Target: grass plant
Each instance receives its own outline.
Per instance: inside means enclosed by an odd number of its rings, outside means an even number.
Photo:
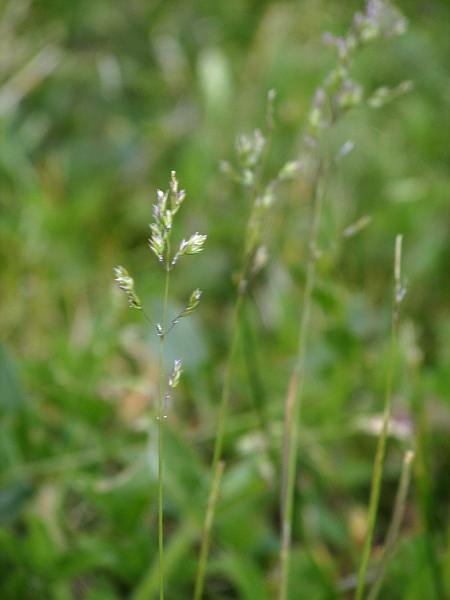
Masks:
[[[268,94],[266,120],[267,132],[265,138],[259,130],[255,130],[252,138],[241,135],[237,142],[237,152],[240,170],[236,170],[229,162],[222,161],[222,171],[237,183],[249,190],[250,213],[246,227],[242,263],[237,279],[237,293],[231,329],[231,342],[226,364],[213,453],[212,466],[213,480],[206,513],[195,592],[195,600],[199,600],[202,596],[210,537],[210,532],[219,483],[225,466],[222,456],[233,368],[238,342],[241,315],[247,290],[253,276],[265,265],[266,253],[263,241],[263,233],[270,210],[275,200],[276,187],[284,181],[296,176],[301,165],[297,162],[290,162],[284,165],[276,177],[264,185],[265,168],[272,138],[274,126],[273,116],[275,93],[272,89]]]
[[[405,30],[405,20],[395,9],[382,3],[368,2],[366,14],[356,13],[352,27],[346,38],[338,38],[326,33],[325,42],[336,48],[338,58],[336,66],[327,77],[323,86],[316,91],[313,104],[307,120],[308,128],[305,137],[305,154],[315,166],[313,201],[313,211],[300,327],[297,357],[289,385],[286,401],[285,431],[283,441],[281,496],[281,538],[279,599],[283,600],[287,598],[293,507],[293,497],[296,473],[297,442],[309,322],[314,285],[316,261],[320,254],[317,245],[323,205],[329,174],[331,160],[329,153],[334,129],[349,109],[359,106],[363,101],[362,86],[350,78],[350,70],[357,53],[369,43],[381,37],[403,34]],[[261,193],[262,176],[273,131],[273,108],[274,92],[270,91],[267,118],[268,140],[264,139],[257,130],[253,141],[241,136],[238,145],[241,173],[236,172],[229,163],[223,163],[222,169],[237,181],[250,187],[250,193],[252,209],[246,231],[243,264],[238,281],[238,292],[232,328],[232,339],[226,367],[213,459],[213,481],[217,482],[221,475],[216,471],[220,461],[220,473],[223,468],[222,449],[229,398],[232,367],[237,345],[239,318],[244,295],[249,283],[249,277],[263,265],[254,265],[262,249],[261,236],[268,210],[274,201],[275,189],[279,182],[298,173],[302,166],[302,161],[289,162],[280,171],[278,177],[270,182]],[[377,89],[367,101],[370,106],[377,108],[410,88],[407,82],[392,91],[385,87]],[[202,596],[205,562],[208,551],[210,519],[203,535],[200,566],[197,578],[195,599],[199,600]],[[335,163],[350,151],[354,144],[347,142],[335,158]],[[215,484],[208,505],[217,494]]]
[[[159,360],[158,409],[157,413],[158,425],[158,536],[159,558],[159,592],[160,600],[164,599],[164,565],[163,532],[163,425],[166,417],[165,413],[170,396],[169,391],[177,387],[182,373],[182,359],[176,359],[173,370],[166,383],[164,368],[164,340],[180,319],[189,316],[199,304],[201,292],[198,288],[193,291],[185,308],[167,326],[167,310],[169,295],[170,274],[180,258],[184,255],[193,255],[202,251],[206,236],[195,233],[187,240],[182,240],[177,251],[172,255],[170,244],[174,217],[185,198],[185,190],[179,191],[175,171],[171,173],[170,189],[164,193],[158,189],[157,202],[153,207],[154,222],[150,224],[151,234],[149,241],[150,248],[165,271],[165,283],[161,322],[155,323],[144,310],[141,302],[134,289],[134,282],[124,267],[117,267],[115,271],[117,284],[127,295],[130,307],[140,310],[146,319],[154,328],[159,339]]]
[[[386,444],[391,411],[391,402],[398,333],[400,307],[406,291],[401,280],[401,254],[402,236],[398,235],[396,239],[395,252],[395,276],[394,299],[389,364],[383,413],[382,427],[378,441],[378,445],[375,460],[369,506],[368,531],[363,548],[356,592],[356,600],[361,600],[364,592],[367,571],[369,563],[380,495]],[[398,526],[397,521],[400,516],[394,518],[393,534],[388,535],[387,547],[390,551],[393,541],[394,534]],[[402,489],[406,486],[407,478],[401,487],[398,513],[401,512],[402,498],[406,492]],[[406,474],[408,474],[409,463],[412,459],[411,455],[408,455]]]
[[[411,450],[406,450],[404,457],[400,480],[396,497],[391,523],[387,533],[384,547],[369,594],[367,596],[367,600],[376,600],[380,590],[387,567],[395,549],[395,545],[398,540],[398,536],[406,505],[406,500],[411,478],[411,472],[414,459],[414,452]]]
[[[337,63],[315,95],[312,107],[308,117],[308,128],[305,138],[305,146],[310,148],[310,155],[315,168],[313,191],[313,213],[308,248],[308,256],[299,332],[297,356],[287,392],[283,446],[281,497],[281,535],[279,600],[286,600],[288,593],[289,571],[289,559],[292,533],[293,501],[297,471],[298,433],[305,374],[308,334],[317,260],[320,256],[318,245],[318,236],[321,223],[322,208],[333,160],[329,155],[334,129],[349,110],[361,105],[363,101],[363,87],[351,78],[350,71],[357,53],[368,44],[382,37],[402,34],[405,30],[405,22],[402,16],[391,7],[380,2],[367,2],[366,14],[356,13],[350,30],[346,37],[337,38],[330,34],[325,34],[325,41],[337,50]],[[409,89],[409,84],[403,84],[394,90],[379,88],[368,100],[368,104],[377,108],[403,91]],[[353,142],[346,142],[334,160],[341,158],[353,148]]]

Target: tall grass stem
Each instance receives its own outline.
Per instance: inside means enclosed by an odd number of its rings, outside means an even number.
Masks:
[[[233,314],[231,343],[228,355],[222,391],[214,448],[212,463],[213,480],[208,502],[203,529],[199,566],[197,574],[195,593],[195,600],[200,600],[203,589],[206,562],[208,555],[210,539],[210,533],[214,511],[210,512],[210,503],[214,497],[214,505],[218,496],[220,481],[226,464],[222,460],[223,444],[230,394],[232,370],[238,342],[240,316],[247,287],[250,265],[252,256],[250,252],[244,252],[243,262],[237,285],[237,297]],[[268,96],[268,101],[266,117],[267,135],[261,160],[255,171],[255,177],[250,200],[250,204],[252,208],[246,228],[246,240],[249,235],[255,204],[261,185],[262,177],[266,164],[273,134],[273,105],[276,93],[270,89]],[[208,521],[211,515],[211,522]]]
[[[215,473],[218,464],[221,459],[223,447],[223,441],[230,394],[231,378],[232,368],[237,346],[239,328],[238,323],[243,300],[243,294],[239,292],[234,311],[232,329],[232,339],[228,356],[222,392],[219,415],[212,465],[212,472]]]
[[[317,240],[326,186],[327,169],[325,159],[318,166],[314,195],[313,218],[309,241],[309,255],[306,272],[306,280],[303,298],[303,306],[299,334],[297,357],[291,377],[286,400],[283,446],[281,494],[281,529],[280,576],[279,600],[286,600],[288,587],[290,552],[292,534],[293,502],[296,473],[296,464],[298,444],[298,431],[304,380],[304,371],[307,343],[307,339],[315,277],[317,254]]]
[[[408,450],[404,456],[401,475],[398,489],[396,497],[392,520],[387,534],[382,556],[376,572],[375,579],[366,600],[376,600],[389,562],[392,557],[406,506],[406,499],[409,487],[411,476],[411,469],[414,458],[414,451]]]
[[[158,529],[159,551],[159,582],[160,600],[164,599],[164,573],[163,528],[163,434],[164,412],[164,379],[163,375],[164,365],[164,343],[167,308],[170,276],[170,271],[168,267],[166,271],[162,318],[159,349],[159,388],[158,411]],[[169,264],[170,248],[170,244],[167,242],[167,264]]]
[[[217,501],[220,484],[225,465],[225,461],[219,461],[216,467],[210,493],[207,504],[207,509],[205,519],[202,543],[194,597],[195,600],[200,600],[202,596],[205,576],[206,564],[208,555],[210,535]]]
[[[355,600],[362,600],[371,550],[379,502],[384,460],[389,421],[392,390],[398,334],[398,327],[400,306],[405,292],[401,283],[401,258],[402,236],[396,236],[394,276],[395,280],[394,297],[388,372],[387,377],[382,426],[379,438],[375,460],[369,505],[369,511],[368,530],[363,549],[361,563],[358,575],[358,581]]]

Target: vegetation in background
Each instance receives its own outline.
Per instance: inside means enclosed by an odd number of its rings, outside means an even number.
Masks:
[[[323,30],[342,36],[362,2],[309,1],[151,2],[12,0],[0,8],[0,332],[0,597],[8,599],[145,599],[158,596],[158,339],[126,305],[111,278],[112,267],[124,263],[139,285],[139,297],[153,316],[162,305],[166,273],[152,266],[144,239],[155,192],[173,168],[189,193],[189,209],[178,212],[173,235],[196,230],[208,232],[208,248],[193,261],[180,262],[167,304],[168,314],[180,314],[195,284],[203,290],[201,308],[174,328],[164,342],[164,371],[169,375],[177,358],[183,357],[183,376],[168,405],[164,441],[164,573],[166,598],[193,598],[206,503],[211,487],[211,463],[245,231],[252,204],[251,191],[221,174],[218,161],[232,156],[236,138],[263,125],[268,89],[275,89],[274,127],[264,169],[266,182],[276,177],[280,166],[298,155],[312,94],[334,63],[333,53],[322,42]],[[330,150],[333,157],[349,138],[356,146],[331,174],[324,205],[311,318],[293,508],[290,598],[353,598],[368,521],[367,508],[388,368],[394,238],[403,233],[402,269],[408,280],[399,327],[384,475],[371,556],[385,571],[379,596],[397,599],[445,598],[450,591],[449,462],[449,202],[449,7],[446,1],[405,3],[395,3],[410,21],[406,36],[363,50],[354,67],[354,77],[367,91],[411,79],[415,90],[377,112],[361,106],[338,124]],[[310,181],[300,178],[282,184],[262,235],[268,261],[253,277],[242,308],[221,454],[226,463],[217,500],[203,598],[275,598],[278,587],[280,471],[285,395],[294,360],[312,214]],[[412,490],[405,500],[395,553],[383,553],[406,448],[415,449]]]

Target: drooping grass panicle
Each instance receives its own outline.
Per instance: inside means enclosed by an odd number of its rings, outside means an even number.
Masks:
[[[140,300],[135,291],[134,286],[134,281],[125,268],[120,266],[114,269],[115,275],[115,281],[117,282],[119,289],[124,290],[127,296],[129,303],[130,307],[142,310],[142,305]]]

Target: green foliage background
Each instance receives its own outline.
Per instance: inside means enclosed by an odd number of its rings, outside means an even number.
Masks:
[[[176,228],[209,234],[204,252],[191,264],[188,259],[173,279],[171,310],[175,315],[197,285],[204,293],[195,317],[179,324],[167,339],[167,369],[182,355],[185,372],[168,411],[165,445],[166,598],[191,598],[209,479],[209,467],[235,293],[233,275],[239,266],[249,206],[245,193],[219,173],[220,159],[234,160],[236,136],[264,127],[267,90],[276,89],[274,136],[266,171],[273,177],[285,161],[297,158],[305,119],[314,91],[334,63],[333,52],[322,43],[322,31],[344,34],[361,3],[355,0],[222,1],[11,0],[0,7],[0,595],[1,599],[107,600],[153,598],[157,591],[156,434],[155,415],[157,352],[152,333],[113,285],[113,266],[124,263],[135,278],[138,293],[157,320],[163,286],[160,272],[146,244],[157,187],[166,190],[173,168],[187,194]],[[449,514],[450,470],[450,282],[450,155],[450,8],[446,0],[400,0],[397,4],[410,22],[407,34],[363,51],[353,71],[368,93],[380,86],[413,80],[414,90],[381,110],[358,109],[341,123],[334,144],[355,141],[355,149],[333,174],[328,189],[308,359],[299,460],[291,597],[314,599],[348,598],[344,578],[358,570],[376,439],[367,429],[381,410],[388,355],[395,234],[404,234],[403,268],[409,289],[403,307],[393,409],[401,430],[389,443],[376,543],[381,545],[391,513],[403,451],[411,446],[417,450],[414,481],[396,556],[388,568],[384,599],[444,599],[450,588]],[[298,181],[282,187],[264,235],[270,261],[252,285],[242,321],[225,445],[226,467],[214,530],[204,598],[262,599],[274,597],[279,538],[278,526],[280,453],[285,393],[295,354],[310,218],[309,185]],[[368,214],[372,223],[352,238],[342,238],[343,229]]]

